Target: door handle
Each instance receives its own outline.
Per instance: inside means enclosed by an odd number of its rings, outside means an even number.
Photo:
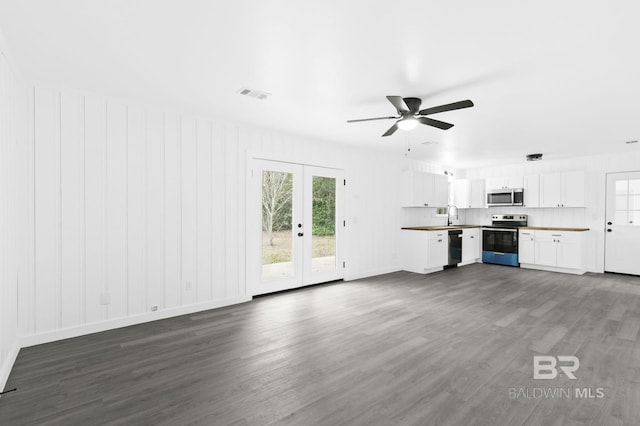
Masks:
[[[300,231],[297,235],[299,236],[297,237],[302,237],[304,234],[301,232]]]
[[[607,229],[607,232],[612,232],[612,229]]]
[[[608,221],[610,222],[607,222],[607,225],[612,225],[612,222]]]

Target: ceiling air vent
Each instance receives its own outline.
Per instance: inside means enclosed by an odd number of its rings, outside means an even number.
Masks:
[[[543,154],[541,153],[538,153],[534,154],[528,154],[526,157],[527,161],[540,161],[542,158]]]
[[[243,87],[236,93],[246,96],[261,100],[265,100],[272,94],[262,91],[245,87]]]

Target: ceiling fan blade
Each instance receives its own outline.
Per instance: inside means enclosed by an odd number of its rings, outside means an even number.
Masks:
[[[418,120],[423,124],[439,128],[445,130],[449,129],[455,125],[426,117],[417,117]]]
[[[398,113],[409,112],[410,112],[410,110],[401,96],[387,96],[387,98],[394,106],[398,112]]]
[[[390,116],[388,117],[369,118],[363,119],[359,119],[347,120],[347,123],[359,122],[368,121],[379,120],[392,119],[396,119],[400,117]]]
[[[466,108],[474,106],[473,101],[468,100],[461,101],[452,103],[438,106],[424,109],[419,111],[419,115],[428,115],[448,111]]]
[[[397,123],[390,128],[382,135],[383,137],[392,135],[396,130],[397,132],[398,128]]]

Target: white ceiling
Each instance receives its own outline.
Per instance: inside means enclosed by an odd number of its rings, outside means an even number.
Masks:
[[[640,63],[637,28],[640,4],[637,0],[602,1],[546,0],[523,2],[510,0],[402,1],[326,0],[322,1],[116,0],[0,0],[0,25],[25,78],[204,113],[325,140],[357,144],[363,147],[387,147],[400,156],[410,144],[412,157],[455,167],[470,167],[523,161],[525,153],[543,152],[546,159],[638,149],[638,145],[624,145],[624,141],[640,138]],[[457,125],[448,131],[425,127],[384,138],[379,137],[394,121],[345,124],[347,119],[394,115],[395,111],[385,98],[386,94],[423,97],[423,108],[470,98],[476,107],[431,116]],[[273,93],[265,102],[237,95],[242,85]]]

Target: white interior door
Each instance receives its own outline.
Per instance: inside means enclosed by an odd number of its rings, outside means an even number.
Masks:
[[[640,262],[638,262],[638,254],[640,250],[640,172],[628,172],[624,173],[607,173],[605,252],[605,271],[612,272],[640,275]]]
[[[247,270],[248,287],[251,294],[255,295],[290,289],[306,285],[335,280],[343,278],[342,247],[343,220],[342,215],[343,191],[342,178],[343,172],[339,170],[274,161],[253,159],[251,163],[249,180],[250,184],[247,193],[248,218],[247,239]]]

